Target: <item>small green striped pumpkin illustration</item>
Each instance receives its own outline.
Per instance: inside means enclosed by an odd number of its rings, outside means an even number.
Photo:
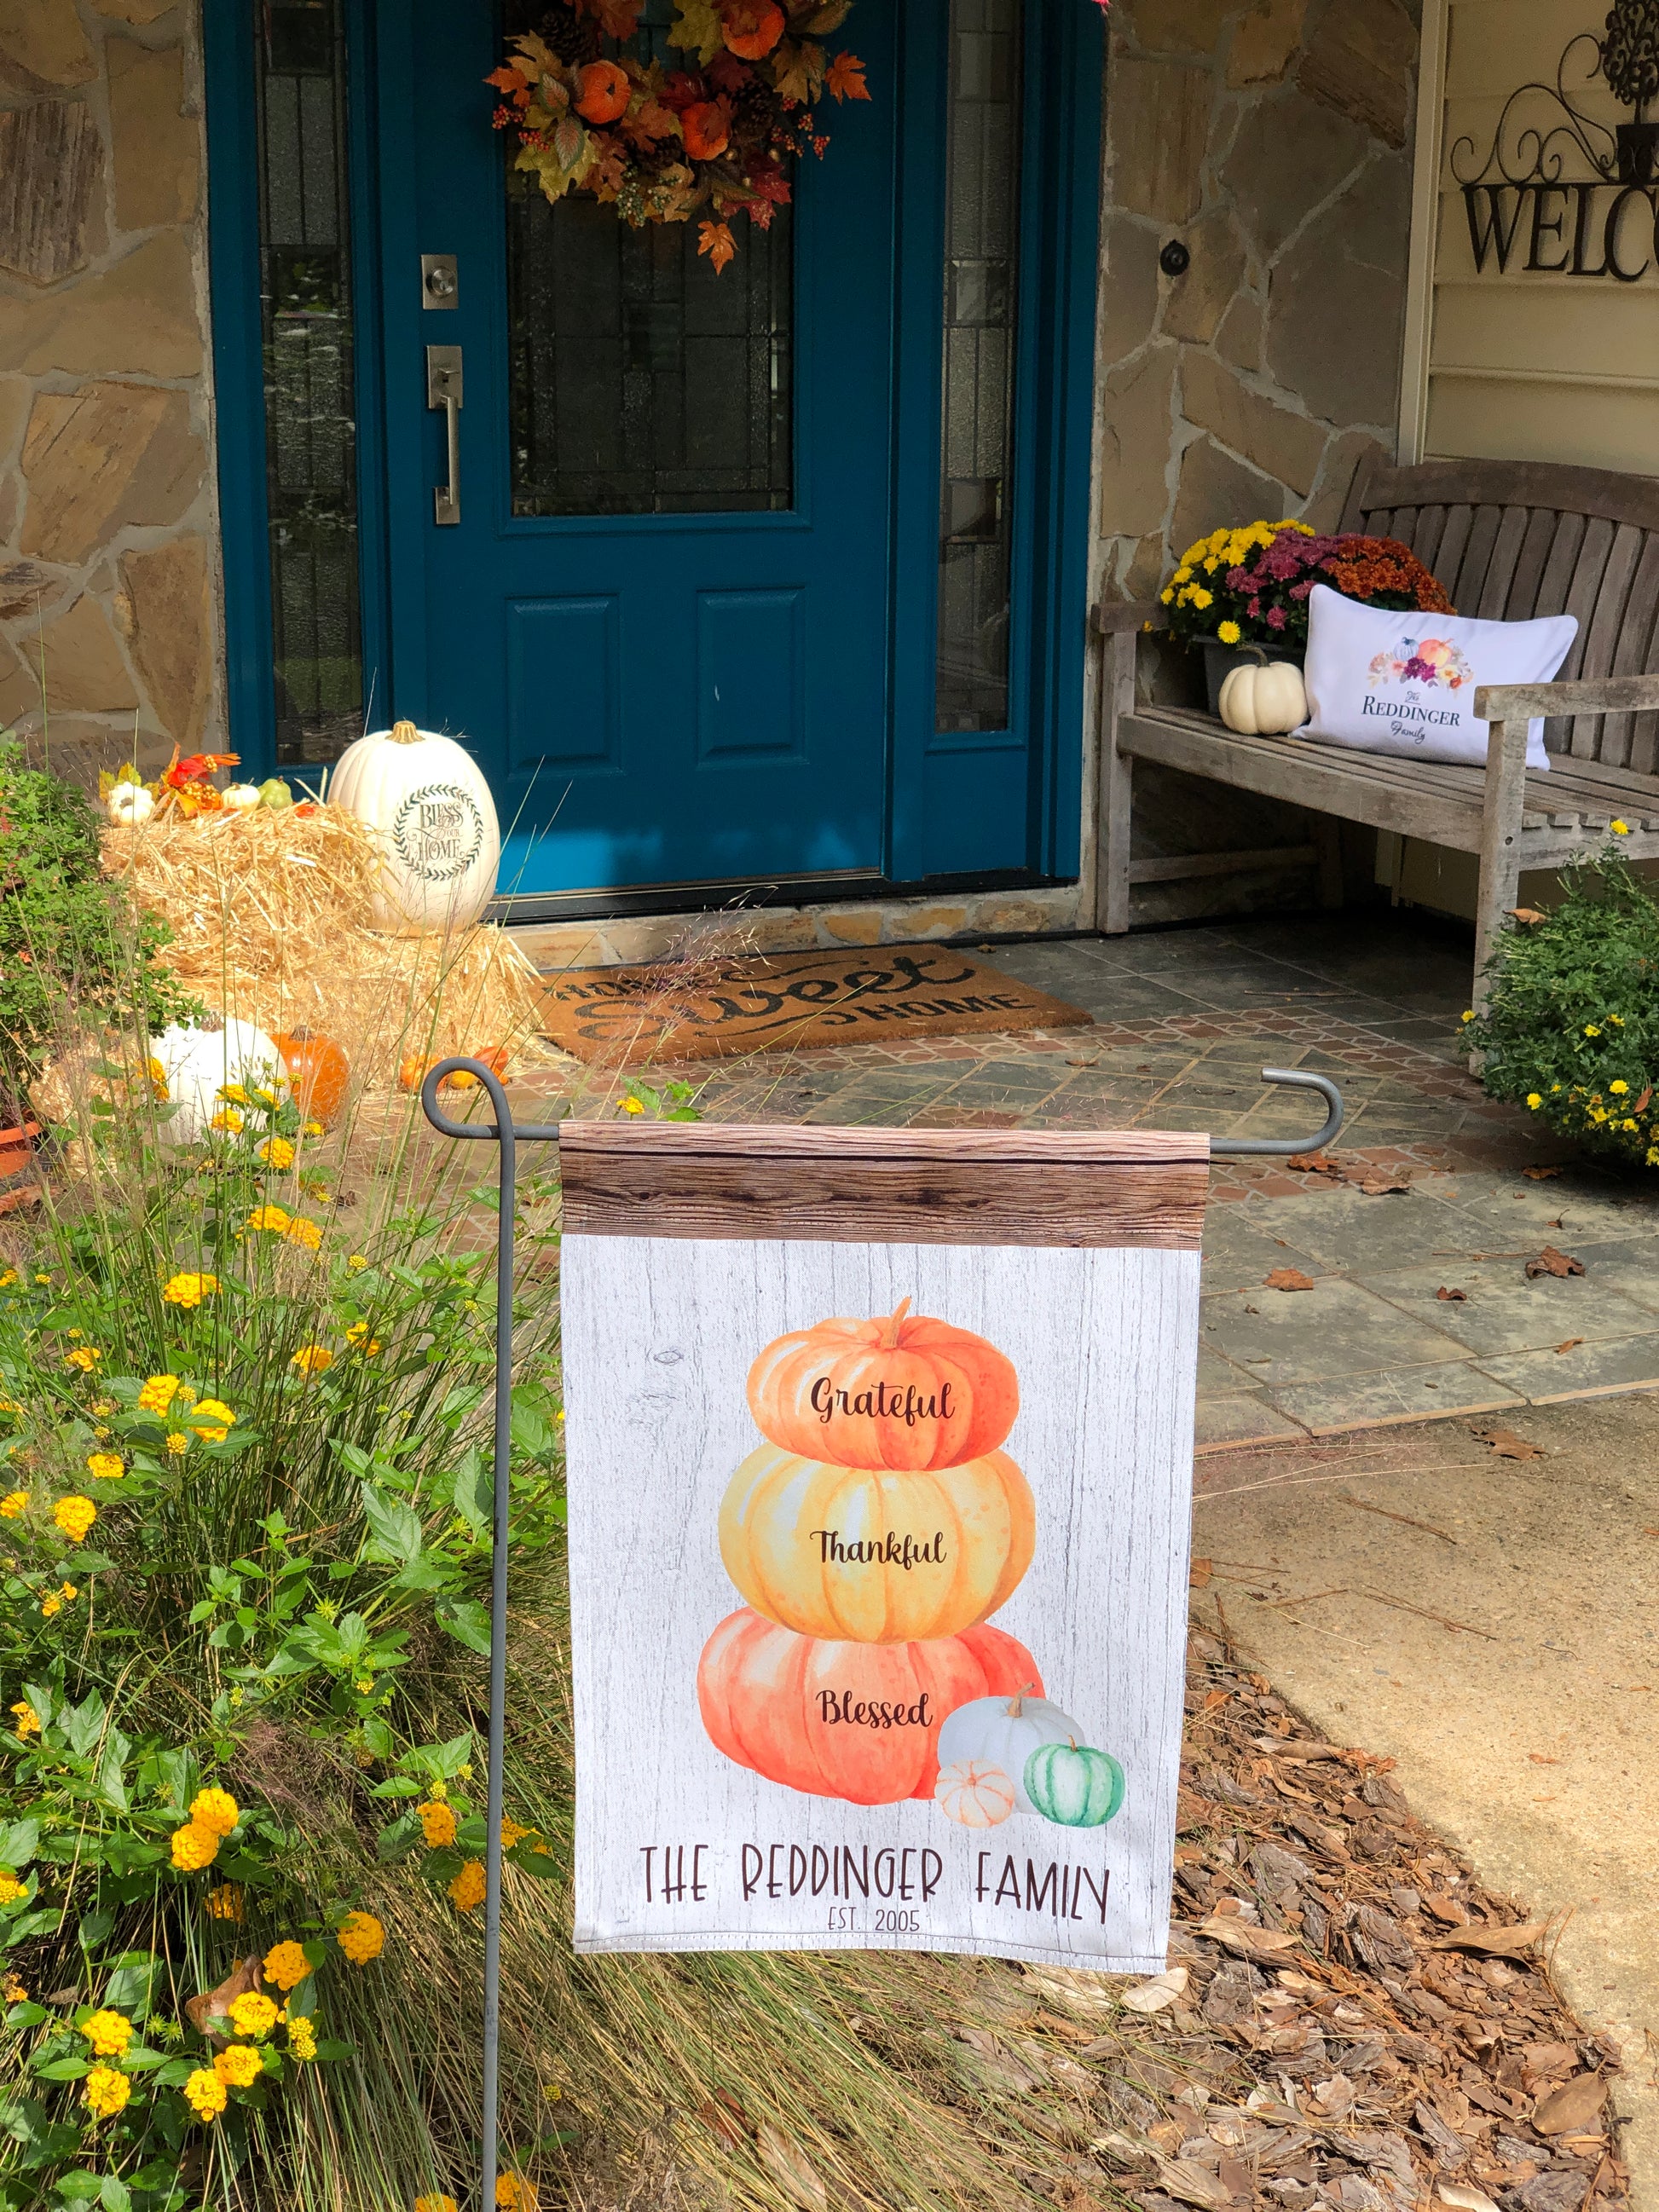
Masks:
[[[1124,1798],[1125,1778],[1121,1765],[1110,1753],[1070,1741],[1040,1745],[1031,1752],[1024,1767],[1023,1783],[1024,1793],[1036,1810],[1049,1821],[1069,1827],[1085,1828],[1104,1825],[1119,1811]]]

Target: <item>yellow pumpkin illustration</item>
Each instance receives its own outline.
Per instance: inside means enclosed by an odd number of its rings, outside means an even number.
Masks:
[[[1004,1603],[1029,1570],[1035,1547],[1035,1504],[1024,1474],[1013,1459],[1000,1450],[951,1468],[904,1471],[849,1468],[808,1460],[768,1444],[750,1455],[732,1479],[720,1513],[720,1548],[728,1573],[751,1607],[778,1625],[810,1638],[892,1644],[951,1637],[984,1620]]]

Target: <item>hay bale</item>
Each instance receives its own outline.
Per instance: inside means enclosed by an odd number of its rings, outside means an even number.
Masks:
[[[501,928],[483,923],[450,933],[398,939],[371,926],[380,854],[373,830],[345,810],[325,806],[185,816],[171,809],[136,830],[112,825],[102,835],[105,872],[126,884],[137,904],[165,920],[175,935],[166,963],[207,1005],[275,1032],[303,1025],[337,1039],[350,1058],[356,1081],[374,1090],[392,1086],[405,1055],[436,1056],[505,1044],[514,1057],[555,1064],[561,1056],[538,1043],[542,1016],[540,977]]]

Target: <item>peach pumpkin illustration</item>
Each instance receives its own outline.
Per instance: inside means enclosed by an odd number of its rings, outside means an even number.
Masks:
[[[994,1613],[1021,1583],[1034,1557],[1036,1530],[1035,1499],[1018,1465],[1000,1451],[944,1468],[905,1472],[829,1463],[767,1445],[752,1453],[736,1471],[720,1508],[719,1540],[726,1571],[749,1604],[770,1620],[805,1636],[889,1644],[957,1636]]]
[[[908,1297],[890,1317],[867,1321],[834,1317],[776,1340],[762,1352],[750,1371],[747,1393],[750,1411],[763,1436],[784,1451],[853,1468],[911,1471],[951,1468],[992,1452],[1006,1440],[1018,1411],[1018,1382],[1012,1362],[984,1339],[943,1321],[910,1314]]]
[[[745,1607],[720,1624],[704,1648],[698,1670],[698,1697],[704,1728],[716,1748],[735,1762],[794,1790],[871,1806],[933,1796],[939,1772],[936,1747],[940,1722],[958,1705],[989,1696],[1012,1696],[1022,1684],[1039,1686],[1036,1661],[1018,1640],[989,1626],[973,1626],[957,1637],[896,1644],[822,1640],[797,1635]]]

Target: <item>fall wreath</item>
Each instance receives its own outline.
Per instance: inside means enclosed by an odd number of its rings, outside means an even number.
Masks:
[[[614,205],[630,226],[685,222],[702,212],[700,249],[720,271],[738,253],[730,218],[742,213],[763,230],[791,197],[791,164],[808,149],[821,156],[828,143],[813,112],[826,93],[837,101],[870,99],[860,61],[824,43],[845,22],[854,0],[678,0],[666,44],[684,57],[678,69],[642,57],[638,33],[645,0],[556,0],[538,32],[515,37],[508,61],[487,80],[502,94],[494,121],[518,135],[517,167],[534,173],[550,203],[574,190]]]

